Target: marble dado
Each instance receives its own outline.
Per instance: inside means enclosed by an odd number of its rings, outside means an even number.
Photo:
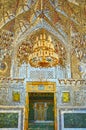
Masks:
[[[10,117],[9,114],[10,112],[11,116],[13,114],[18,114],[18,121],[16,121],[17,123],[17,127],[12,126],[14,127],[12,128],[7,128],[9,127],[5,128],[4,129],[4,123],[3,122],[1,123],[3,126],[3,127],[0,128],[0,130],[23,130],[24,128],[24,113],[25,109],[24,111],[24,105],[23,107],[19,106],[6,106],[0,105],[0,114],[8,115],[6,116],[10,121],[12,119],[14,123],[15,119]],[[3,119],[6,120],[6,121],[5,125],[9,123],[7,121],[6,118]],[[1,122],[2,120],[2,118],[4,117],[0,117]],[[12,124],[11,123],[11,125],[12,125]]]

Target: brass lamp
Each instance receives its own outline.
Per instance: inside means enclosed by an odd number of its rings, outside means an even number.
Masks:
[[[40,35],[36,37],[36,39],[35,43],[33,47],[33,54],[32,52],[29,56],[29,62],[32,67],[42,67],[40,68],[44,67],[47,68],[48,67],[52,67],[57,65],[58,63],[58,55],[59,54],[55,53],[54,45],[53,45],[51,37],[46,35],[47,34],[44,33],[40,34]]]

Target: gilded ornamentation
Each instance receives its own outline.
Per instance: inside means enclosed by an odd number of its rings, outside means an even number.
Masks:
[[[26,87],[26,100],[25,115],[25,125],[24,130],[28,129],[30,124],[28,124],[29,116],[28,115],[30,111],[29,109],[30,95],[33,95],[32,98],[34,95],[34,93],[37,97],[37,95],[41,95],[42,94],[44,98],[45,96],[45,95],[50,97],[52,94],[53,92],[54,104],[54,126],[55,130],[57,130],[57,114],[56,107],[57,103],[56,98],[55,92],[56,94],[56,85],[55,87],[56,84],[52,82],[27,82]],[[33,108],[37,110],[36,115],[37,113],[37,111],[40,116],[38,117],[37,118],[35,114],[35,118],[42,121],[43,119],[44,121],[44,115],[42,115],[44,111],[44,109],[47,110],[44,108],[47,108],[47,104],[45,103],[44,105],[43,103],[41,104],[39,103],[38,105],[36,104],[35,103],[33,107],[35,107]],[[43,85],[45,89],[44,90],[40,90],[38,89],[39,85]],[[47,91],[48,93],[49,94],[46,93]],[[38,108],[39,109],[36,108],[37,106]]]
[[[14,103],[15,102],[20,102],[20,92],[13,91],[12,94]]]
[[[37,38],[38,37],[43,33],[41,29],[39,31],[35,31],[34,34],[31,35],[29,39],[28,36],[25,41],[21,43],[21,44],[18,49],[17,54],[17,59],[19,66],[23,63],[25,63],[23,62],[29,63],[29,57],[33,58],[32,57],[32,56],[29,56],[33,53],[32,52],[34,53],[34,48],[33,47],[35,46],[35,42]],[[52,40],[51,43],[52,41],[52,45],[54,48],[54,53],[56,53],[55,56],[56,54],[58,59],[59,60],[55,60],[55,63],[57,61],[57,64],[63,67],[65,67],[66,63],[66,58],[67,54],[66,53],[66,49],[64,45],[62,45],[62,43],[47,31],[45,31],[46,33],[46,37],[47,39],[46,40],[48,43],[49,39],[48,41],[48,36],[50,36]],[[53,60],[52,63],[54,62]],[[34,56],[36,55],[32,55]]]
[[[5,73],[6,72],[8,67],[7,68],[7,63],[5,62],[1,62],[0,65],[0,73]]]
[[[74,54],[75,53],[77,58],[82,62],[86,63],[86,39],[85,34],[81,35],[83,34],[78,33],[72,37],[72,54]]]
[[[70,93],[68,92],[62,92],[62,102],[65,103],[69,103],[70,101]]]
[[[17,111],[20,106],[24,107],[24,113],[20,111],[21,118],[18,119],[19,123],[19,128],[17,129],[28,130],[29,128],[30,123],[28,119],[30,99],[30,93],[37,93],[38,95],[43,94],[50,93],[48,94],[53,94],[54,110],[53,108],[54,116],[54,128],[55,130],[59,129],[58,120],[61,116],[59,116],[57,112],[62,108],[62,109],[66,108],[66,110],[70,107],[74,108],[78,107],[82,107],[86,108],[86,49],[86,0],[0,0],[0,106],[3,112],[4,108],[9,109],[6,111],[10,111],[15,105]],[[53,50],[56,55],[58,62],[57,67],[47,68],[32,68],[28,62],[32,57],[34,59],[31,54],[38,49],[41,50],[40,48],[48,50],[48,54]],[[35,39],[39,36],[38,43],[43,29],[45,30],[47,38],[50,36],[52,40],[52,42],[50,45],[48,41],[45,46],[42,46],[35,44]],[[34,107],[41,117],[39,117],[40,120],[44,119],[43,111],[47,112],[46,111],[48,104],[43,104],[39,103],[39,105],[34,105]],[[62,130],[64,125],[61,124],[61,128]],[[60,118],[59,123],[63,123]],[[38,56],[37,52],[35,56]],[[46,82],[50,80],[52,82]],[[45,95],[42,96],[46,98]],[[24,126],[22,125],[24,121]],[[29,59],[30,54],[31,58]],[[38,119],[37,117],[34,118]],[[47,59],[50,60],[52,59]],[[50,99],[49,95],[48,96]],[[38,107],[38,112],[37,110]],[[8,123],[10,122],[5,122]]]
[[[17,59],[19,67],[22,63],[26,62],[27,64],[28,62],[28,57],[30,52],[32,52],[32,45],[26,42],[23,42],[19,47],[17,54]]]
[[[0,61],[0,77],[9,77],[10,76],[11,62],[11,56],[7,55],[3,57],[5,58],[4,59]]]
[[[48,67],[52,67],[57,65],[59,61],[58,55],[59,54],[55,53],[55,49],[53,43],[53,42],[50,36],[46,36],[48,35],[44,32],[46,31],[42,32],[42,34],[40,34],[40,35],[36,37],[35,43],[33,47],[33,51],[30,55],[29,53],[29,59],[28,59],[31,66],[34,67],[43,67],[47,68]]]

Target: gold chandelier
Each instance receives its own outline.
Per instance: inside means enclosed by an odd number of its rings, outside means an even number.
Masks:
[[[41,67],[39,68],[46,67],[44,68],[56,66],[58,63],[58,55],[59,54],[55,53],[54,45],[53,45],[51,37],[46,35],[47,34],[44,33],[40,34],[40,35],[36,37],[36,39],[35,43],[33,47],[33,54],[32,52],[29,56],[29,62],[32,67]]]

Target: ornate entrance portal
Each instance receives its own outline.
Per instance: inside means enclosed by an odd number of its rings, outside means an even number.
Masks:
[[[49,82],[28,82],[26,86],[26,100],[25,117],[25,130],[57,130],[57,120],[56,103],[56,87],[55,83]]]

